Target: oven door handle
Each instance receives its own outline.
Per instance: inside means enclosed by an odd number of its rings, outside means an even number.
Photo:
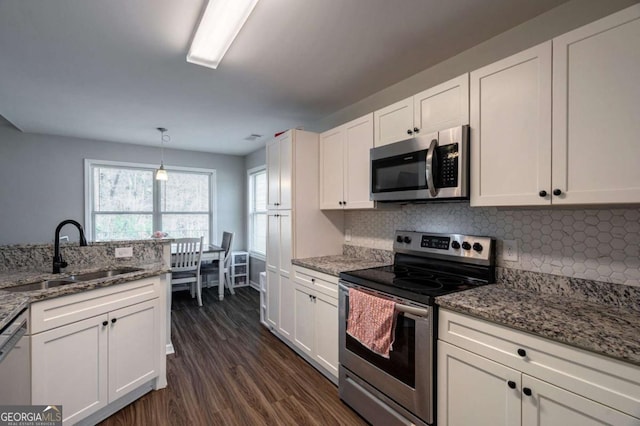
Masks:
[[[402,304],[396,303],[395,306],[395,310],[399,312],[405,313],[419,317],[426,318],[428,318],[428,311],[427,309],[410,306]]]
[[[399,312],[405,313],[419,317],[424,318],[429,318],[429,311],[426,309],[407,305],[396,302],[395,305],[395,310]],[[346,293],[350,289],[345,285],[339,282],[339,288]]]

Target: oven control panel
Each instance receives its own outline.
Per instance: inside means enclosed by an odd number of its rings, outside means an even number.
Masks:
[[[409,254],[425,256],[435,255],[464,261],[471,260],[475,263],[485,263],[490,264],[494,263],[495,255],[495,240],[489,237],[474,236],[459,234],[447,234],[431,233],[411,231],[396,231],[396,235],[394,243],[394,251]]]

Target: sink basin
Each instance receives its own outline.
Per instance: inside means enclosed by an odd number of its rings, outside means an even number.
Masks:
[[[137,268],[125,267],[127,268],[121,268],[110,270],[99,271],[81,274],[73,275],[69,276],[68,279],[76,281],[88,281],[96,279],[112,277],[115,276],[128,273],[141,271],[143,269]]]
[[[3,288],[1,290],[12,292],[19,292],[39,290],[44,290],[61,286],[76,283],[76,281],[69,279],[53,279],[55,280],[50,280],[33,283],[29,283],[11,287]]]
[[[12,292],[21,292],[39,290],[44,290],[75,283],[103,278],[107,278],[128,273],[141,271],[141,268],[124,267],[122,268],[72,275],[67,277],[18,285],[18,286],[9,287],[0,289],[1,290]]]

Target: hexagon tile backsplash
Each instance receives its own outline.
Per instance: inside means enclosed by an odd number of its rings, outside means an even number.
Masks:
[[[607,282],[640,286],[640,208],[592,209],[523,209],[471,208],[468,203],[447,203],[443,204],[409,205],[393,210],[349,211],[345,217],[345,228],[351,230],[351,240],[347,244],[388,250],[392,250],[394,230],[407,230],[493,236],[498,240],[497,264],[504,267]],[[500,255],[502,240],[518,240],[519,261],[504,261]]]

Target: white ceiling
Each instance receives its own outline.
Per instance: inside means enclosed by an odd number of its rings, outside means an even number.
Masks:
[[[558,5],[567,0],[261,0],[217,70],[200,67],[184,61],[194,29],[206,2],[202,0],[0,0],[0,114],[23,131],[147,145],[159,145],[158,126],[168,127],[172,148],[242,155],[258,149],[274,132],[309,124]],[[254,142],[243,140],[253,132],[266,136]]]

